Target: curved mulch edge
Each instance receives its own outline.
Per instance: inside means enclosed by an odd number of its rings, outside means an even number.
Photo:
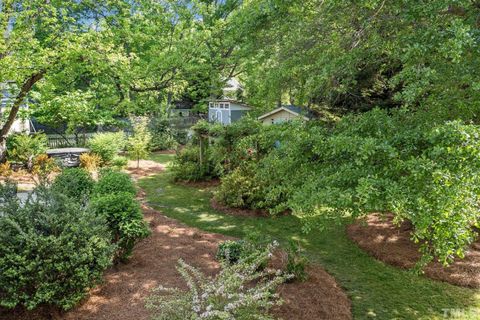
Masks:
[[[421,256],[419,249],[419,245],[411,241],[411,226],[405,223],[400,226],[393,225],[393,215],[389,214],[385,215],[374,213],[346,227],[346,232],[348,237],[362,249],[372,256],[381,261],[390,265],[404,269],[412,269]],[[437,261],[432,262],[425,267],[424,275],[432,279],[447,282],[454,285],[473,288],[480,288],[480,239],[471,245],[464,259],[456,259],[449,267],[445,267]]]
[[[255,210],[247,209],[233,208],[225,205],[219,202],[214,197],[210,200],[210,204],[212,208],[216,210],[224,213],[229,215],[245,217],[267,217],[272,216],[265,210],[261,210],[259,209]]]

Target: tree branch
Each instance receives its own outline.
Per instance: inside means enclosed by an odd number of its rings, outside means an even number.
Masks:
[[[42,70],[32,75],[26,80],[22,86],[20,91],[16,97],[10,111],[6,122],[0,131],[0,143],[3,143],[13,124],[19,111],[21,106],[24,102],[26,96],[30,92],[34,85],[44,77],[46,70]]]

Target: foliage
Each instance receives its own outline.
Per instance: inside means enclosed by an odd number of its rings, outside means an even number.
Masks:
[[[239,240],[235,241],[231,240],[227,240],[219,244],[216,256],[218,260],[222,261],[228,264],[232,264],[237,263],[240,259],[244,250],[245,245],[244,240]]]
[[[240,319],[272,319],[267,312],[270,308],[281,303],[275,291],[277,287],[288,279],[289,275],[283,275],[278,271],[257,271],[259,266],[264,260],[269,258],[274,247],[270,245],[266,250],[260,251],[249,257],[248,262],[241,260],[236,264],[224,265],[218,275],[213,278],[208,278],[197,269],[180,260],[178,270],[190,289],[186,292],[176,289],[160,287],[148,302],[147,306],[155,312],[154,319],[227,319],[231,318]]]
[[[57,176],[52,185],[52,190],[60,194],[62,194],[78,202],[86,201],[92,192],[95,183],[87,171],[81,168],[69,168],[63,170],[61,174]]]
[[[178,144],[186,144],[185,139],[178,139],[176,135],[180,134],[171,128],[168,119],[161,117],[155,117],[150,120],[148,128],[152,136],[149,147],[152,151],[163,150],[171,150],[176,148]]]
[[[128,160],[126,157],[122,156],[115,156],[112,160],[110,164],[112,167],[118,170],[124,169],[128,164]]]
[[[101,172],[100,178],[98,182],[94,185],[93,191],[94,195],[102,196],[107,194],[124,193],[128,193],[134,196],[137,192],[135,186],[132,181],[129,175],[125,173],[109,169]]]
[[[0,177],[7,178],[8,178],[12,175],[13,171],[11,167],[11,166],[10,162],[6,161],[6,162],[0,164]]]
[[[287,256],[286,273],[293,275],[293,280],[304,281],[308,278],[308,274],[306,268],[308,265],[309,261],[305,254],[303,249],[298,242],[293,241],[289,241],[289,244],[286,250]]]
[[[148,122],[146,118],[139,118],[134,121],[133,130],[133,136],[129,137],[127,144],[128,153],[131,158],[137,161],[137,168],[139,168],[141,159],[145,159],[149,154],[149,148],[151,140],[151,135],[148,129]]]
[[[37,180],[37,184],[47,184],[50,182],[51,174],[60,170],[54,158],[50,157],[46,154],[41,154],[33,159],[32,173]]]
[[[257,209],[261,206],[257,205],[262,201],[262,190],[255,180],[255,175],[254,168],[251,166],[242,168],[238,168],[229,174],[222,178],[222,185],[216,190],[215,195],[216,200],[228,206],[236,208],[248,208]]]
[[[176,181],[195,181],[208,180],[216,177],[216,173],[214,171],[214,167],[207,150],[205,156],[204,163],[200,163],[200,147],[192,145],[189,145],[178,151],[172,165],[172,170],[173,176]]]
[[[113,159],[125,146],[126,142],[124,133],[122,132],[113,133],[112,131],[107,133],[96,133],[88,142],[91,152],[101,157],[102,161],[102,164],[106,165],[110,164]]]
[[[80,166],[89,172],[93,172],[97,171],[100,166],[101,162],[101,157],[96,154],[90,153],[84,153],[80,155]]]
[[[7,144],[8,153],[8,157],[11,162],[15,162],[20,163],[26,167],[30,170],[33,164],[33,159],[37,156],[46,152],[47,148],[48,140],[45,134],[39,134],[31,135],[21,133],[23,134],[16,134],[9,137]]]
[[[99,195],[92,200],[91,208],[96,215],[105,218],[112,235],[112,241],[118,246],[117,256],[123,260],[128,259],[132,252],[134,245],[140,240],[148,236],[150,233],[147,222],[143,220],[143,215],[140,209],[138,202],[134,199],[134,195],[128,192],[118,192]]]
[[[88,290],[94,286],[101,280],[103,273],[111,264],[114,247],[110,243],[109,234],[104,219],[96,216],[66,197],[43,188],[36,190],[36,198],[30,198],[21,206],[15,194],[15,186],[1,185],[0,190],[0,204],[2,211],[0,218],[0,275],[0,305],[9,308],[21,306],[31,309],[41,305],[53,305],[66,309],[72,308],[87,294]]]

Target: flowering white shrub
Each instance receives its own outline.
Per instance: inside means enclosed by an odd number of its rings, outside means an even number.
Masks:
[[[242,259],[236,264],[231,265],[223,264],[220,273],[214,277],[207,277],[197,269],[180,260],[177,269],[185,280],[189,288],[186,292],[176,288],[166,288],[162,286],[156,290],[147,303],[147,307],[154,312],[153,320],[167,320],[228,319],[248,320],[253,319],[274,319],[267,313],[272,306],[281,304],[281,300],[275,291],[277,287],[291,277],[279,271],[258,271],[260,266],[269,259],[276,244],[270,244],[266,250],[255,252],[246,259]]]

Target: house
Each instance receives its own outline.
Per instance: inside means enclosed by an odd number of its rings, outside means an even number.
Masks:
[[[310,113],[304,109],[300,107],[292,105],[286,105],[278,108],[259,117],[258,116],[258,120],[262,122],[265,125],[277,124],[286,122],[291,121],[295,119],[301,119],[305,121],[309,121],[312,117]]]
[[[4,119],[8,116],[7,112],[8,106],[10,106],[13,101],[11,91],[11,87],[14,85],[13,82],[7,82],[5,83],[0,83],[0,118]],[[17,119],[13,123],[10,129],[9,134],[14,133],[21,133],[23,132],[30,133],[30,121],[28,118],[22,117],[17,116]],[[25,110],[29,107],[25,104],[21,106],[21,110]]]
[[[228,125],[238,120],[248,113],[252,108],[240,102],[230,99],[217,99],[209,102],[208,120],[211,122],[218,122],[223,124]]]

